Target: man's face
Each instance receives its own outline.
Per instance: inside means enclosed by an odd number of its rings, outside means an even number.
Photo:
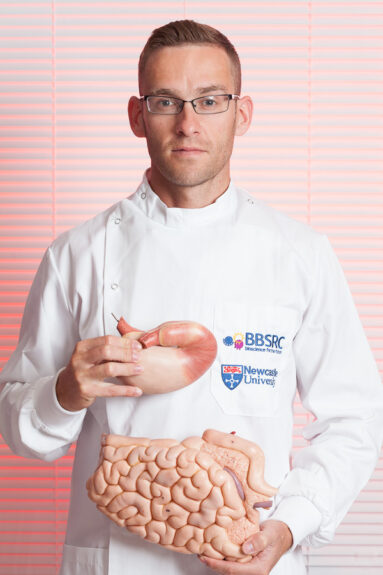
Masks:
[[[161,115],[148,113],[145,103],[141,102],[142,110],[141,121],[151,160],[151,180],[179,187],[194,187],[216,179],[229,182],[229,163],[238,122],[237,102],[231,101],[227,112],[207,115],[196,114],[190,103],[185,104],[181,113],[177,115]],[[230,60],[224,50],[216,46],[202,45],[186,45],[177,47],[162,48],[153,53],[146,65],[141,82],[142,95],[167,95],[189,100],[205,95],[214,94],[235,94],[234,78]]]

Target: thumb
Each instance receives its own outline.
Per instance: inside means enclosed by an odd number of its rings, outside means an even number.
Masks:
[[[266,534],[261,531],[259,531],[244,542],[242,546],[242,551],[246,554],[252,555],[256,555],[265,549],[268,543],[268,539]]]

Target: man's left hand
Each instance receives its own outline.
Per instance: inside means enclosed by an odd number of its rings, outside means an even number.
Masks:
[[[254,556],[250,562],[243,564],[236,562],[214,559],[204,556],[199,556],[200,560],[212,569],[217,572],[224,575],[268,575],[283,554],[291,547],[293,540],[291,532],[287,525],[284,522],[270,519],[263,522],[260,526],[260,531],[247,540],[242,547],[243,552]]]

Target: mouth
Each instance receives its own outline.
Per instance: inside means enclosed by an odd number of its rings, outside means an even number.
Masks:
[[[172,153],[176,153],[182,155],[191,155],[205,153],[205,150],[197,148],[191,147],[181,147],[172,150]]]

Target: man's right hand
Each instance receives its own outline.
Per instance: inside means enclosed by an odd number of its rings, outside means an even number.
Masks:
[[[56,385],[56,395],[61,406],[68,411],[77,411],[88,407],[99,397],[131,396],[136,397],[143,393],[139,388],[123,384],[109,383],[104,380],[108,378],[118,378],[122,376],[129,376],[142,373],[143,369],[139,362],[141,345],[137,340],[109,335],[81,341],[77,344],[67,367],[60,373]]]

